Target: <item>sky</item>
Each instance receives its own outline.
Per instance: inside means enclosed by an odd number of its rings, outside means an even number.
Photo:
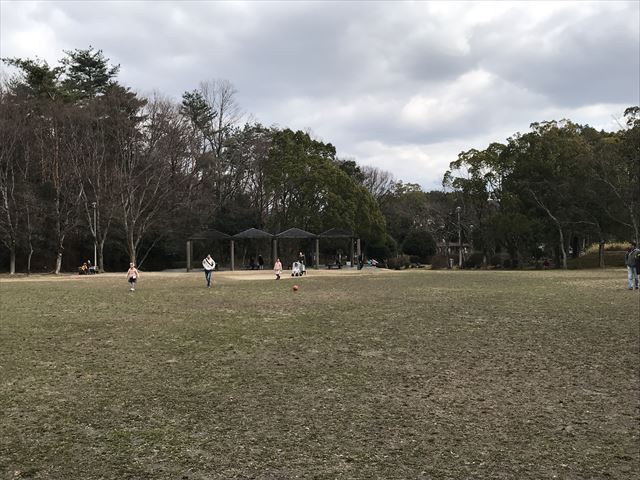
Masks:
[[[640,1],[526,2],[338,2],[86,1],[0,1],[0,57],[42,58],[54,66],[67,50],[92,46],[103,51],[112,64],[121,64],[119,81],[144,95],[156,92],[179,101],[183,92],[196,89],[201,81],[228,79],[238,91],[236,98],[247,119],[266,125],[308,131],[316,138],[335,145],[339,157],[387,170],[399,180],[420,184],[425,190],[440,189],[443,174],[461,151],[486,148],[491,142],[503,142],[517,132],[527,132],[532,122],[567,119],[608,131],[619,129],[624,108],[640,104]]]

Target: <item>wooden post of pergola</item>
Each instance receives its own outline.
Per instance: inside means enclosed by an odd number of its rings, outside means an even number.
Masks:
[[[355,265],[354,243],[353,238],[350,238],[350,257],[351,267],[354,267]]]
[[[335,239],[349,239],[350,243],[350,252],[351,266],[354,266],[354,239],[358,240],[357,241],[357,250],[359,256],[360,250],[360,238],[355,236],[355,235],[352,231],[345,229],[337,228],[333,228],[320,234],[318,238]]]
[[[315,240],[315,268],[318,269],[319,269],[319,238],[318,236]]]
[[[195,241],[206,242],[208,245],[214,242],[218,242],[230,239],[230,235],[213,229],[209,229],[195,234],[188,238],[186,244],[186,269],[189,273],[193,268],[193,245]],[[231,263],[231,267],[233,270],[233,254],[232,252]],[[219,258],[217,260],[218,265],[222,263]],[[233,247],[231,251],[233,252]]]
[[[233,238],[230,242],[230,246],[231,266],[231,271],[234,271],[235,269],[235,263],[234,259],[235,257],[234,246],[234,242]]]
[[[192,248],[192,243],[189,239],[186,243],[186,268],[187,272],[190,272],[192,268],[191,269],[192,263],[192,253],[193,249]]]

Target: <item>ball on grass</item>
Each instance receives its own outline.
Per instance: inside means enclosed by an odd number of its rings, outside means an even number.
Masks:
[[[299,288],[299,286],[297,285],[293,285],[292,289],[293,289],[294,292],[297,292]]]

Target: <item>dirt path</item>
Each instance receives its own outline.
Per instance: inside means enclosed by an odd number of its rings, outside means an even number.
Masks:
[[[28,276],[24,274],[19,274],[12,276],[5,274],[0,275],[0,283],[25,282],[47,282],[72,281],[83,282],[95,280],[102,278],[126,278],[126,272],[109,272],[97,275],[82,275],[66,273],[58,275],[48,274],[33,274]],[[360,271],[354,268],[334,269],[308,269],[306,277],[320,277],[389,274],[391,270],[368,267]],[[214,278],[219,279],[237,281],[260,280],[274,280],[274,274],[272,270],[250,271],[222,271],[214,273]],[[184,271],[141,272],[141,278],[175,278],[183,276],[202,275],[200,269],[188,273]],[[282,279],[291,278],[291,271],[283,270]]]

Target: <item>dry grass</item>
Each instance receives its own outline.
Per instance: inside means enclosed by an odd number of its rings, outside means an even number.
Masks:
[[[623,270],[580,272],[486,272],[414,271],[380,274],[320,276],[298,279],[300,292],[291,292],[292,280],[239,282],[228,276],[218,275],[214,289],[206,290],[200,274],[144,275],[136,293],[130,294],[123,276],[99,276],[63,281],[1,282],[0,377],[1,432],[0,439],[0,477],[5,478],[71,479],[156,479],[423,478],[444,479],[637,478],[640,473],[638,448],[639,340],[640,295],[626,290]]]
[[[621,252],[623,256],[625,252],[629,247],[629,242],[607,242],[604,246],[604,250],[607,251]],[[584,251],[588,254],[598,254],[599,250],[599,244],[595,243],[588,246]]]

